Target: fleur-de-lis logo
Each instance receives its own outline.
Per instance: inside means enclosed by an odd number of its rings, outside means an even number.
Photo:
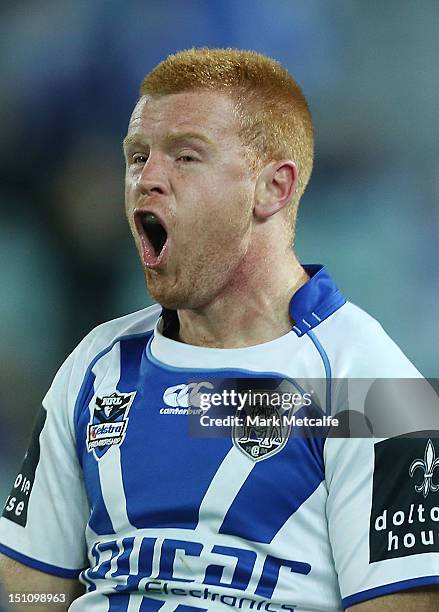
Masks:
[[[424,498],[426,498],[430,490],[434,492],[439,491],[439,484],[435,484],[432,479],[433,477],[434,471],[439,465],[439,457],[435,458],[435,450],[431,440],[429,439],[426,446],[423,460],[419,459],[414,460],[410,466],[409,471],[410,477],[413,477],[414,472],[417,468],[421,468],[424,472],[424,481],[419,485],[415,485],[415,491],[423,493]]]

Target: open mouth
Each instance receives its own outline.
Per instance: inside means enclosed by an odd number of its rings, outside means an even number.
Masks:
[[[142,239],[143,257],[145,265],[150,266],[159,263],[164,252],[168,236],[166,229],[158,217],[154,214],[150,212],[137,212],[135,221],[137,229]]]

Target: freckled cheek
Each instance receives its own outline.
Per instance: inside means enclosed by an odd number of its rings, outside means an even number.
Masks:
[[[238,189],[227,173],[220,176],[215,176],[192,185],[181,192],[176,192],[176,205],[178,224],[181,230],[179,244],[192,245],[192,249],[213,242],[217,245],[222,241],[225,249],[228,245],[228,239],[243,231],[246,223],[245,218],[249,213],[243,210],[246,205],[246,199],[245,189]]]

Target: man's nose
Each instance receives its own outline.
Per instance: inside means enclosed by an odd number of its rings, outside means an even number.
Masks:
[[[163,195],[167,195],[169,191],[167,184],[166,175],[164,164],[157,159],[154,159],[150,156],[144,166],[138,178],[138,188],[141,193],[145,195],[151,195],[156,194]]]

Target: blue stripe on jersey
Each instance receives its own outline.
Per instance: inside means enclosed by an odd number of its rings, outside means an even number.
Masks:
[[[139,389],[144,381],[140,367],[143,353],[146,347],[150,334],[142,337],[132,337],[120,340],[120,370],[121,374],[117,388],[120,392],[128,393]]]
[[[82,581],[86,583],[86,588],[87,592],[91,592],[95,590],[96,590],[96,585],[91,580],[87,578],[86,572],[88,570],[82,571],[80,575],[81,581]]]
[[[151,598],[143,597],[141,605],[139,609],[139,612],[155,612],[159,610],[163,606],[165,602],[160,600],[156,600]]]
[[[140,367],[140,381],[136,396],[130,409],[129,422],[125,439],[120,448],[123,481],[126,494],[126,505],[129,521],[135,528],[179,528],[194,529],[198,524],[199,508],[210,483],[223,459],[232,446],[232,440],[227,438],[205,440],[189,437],[187,414],[160,414],[161,408],[166,408],[162,393],[171,385],[188,384],[187,376],[172,374],[157,367],[149,361],[145,352],[133,351],[128,343],[121,342],[121,375],[118,388],[125,391],[134,391],[134,379]]]
[[[106,595],[110,603],[108,610],[108,612],[127,612],[130,601],[130,596],[118,594],[119,595]],[[149,597],[143,597],[140,605],[139,612],[155,612],[161,608],[165,603],[165,602],[158,599],[152,599]],[[189,608],[192,610],[195,608]]]
[[[76,401],[74,411],[74,422],[76,430],[76,439],[79,459],[82,466],[82,455],[83,451],[82,444],[83,440],[79,434],[78,436],[78,424],[84,410],[88,413],[88,404],[91,398],[89,395],[90,391],[94,383],[94,379],[90,384],[90,376],[96,363],[105,355],[119,342],[126,340],[137,338],[144,338],[146,343],[153,334],[153,330],[142,333],[119,337],[115,339],[112,343],[97,354],[90,363],[87,369],[80,389]],[[86,400],[88,395],[89,397],[88,402]]]
[[[121,555],[117,558],[117,570],[116,574],[119,576],[124,573],[129,576],[127,582],[127,587],[118,585],[114,588],[119,591],[123,590],[128,587],[128,582],[130,581],[131,575],[129,572],[130,563],[129,565],[130,556],[132,555],[135,538],[134,537],[131,537],[122,539],[122,545],[123,551]],[[144,557],[139,550],[139,558],[138,565],[141,564]],[[152,544],[151,553],[151,565],[149,569],[151,572],[152,566],[152,562],[153,546]],[[150,541],[150,538],[146,538],[145,540]],[[142,542],[142,548],[143,546],[143,540]],[[148,574],[142,574],[145,575],[150,575]],[[148,541],[146,545],[148,546]],[[139,575],[139,571],[137,575]]]
[[[109,605],[108,612],[127,612],[130,598],[130,594],[112,594],[110,595],[106,595],[109,600]],[[162,608],[165,603],[163,600],[158,600],[146,597],[143,597],[139,609],[138,607],[139,612],[156,612]],[[197,610],[200,612],[204,609],[189,607],[191,606],[179,606],[174,609],[183,612],[183,610]]]
[[[402,591],[411,588],[435,585],[439,584],[439,575],[430,575],[417,578],[403,580],[365,590],[342,599],[343,610],[360,603],[382,596]]]
[[[241,488],[229,509],[221,526],[219,532],[224,534],[233,535],[256,542],[270,543],[289,517],[297,511],[324,479],[323,447],[325,441],[321,438],[295,438],[291,437],[283,450],[270,458],[257,463]]]
[[[88,583],[88,592],[96,590],[96,581],[117,576],[119,582],[113,589],[119,593],[134,592],[138,592],[140,582],[143,578],[152,574],[152,567],[155,538],[142,538],[137,558],[137,570],[134,574],[130,568],[130,559],[133,552],[135,541],[135,537],[129,537],[122,540],[114,540],[106,542],[99,542],[95,543],[91,550],[91,556],[94,560],[90,567],[83,572],[80,576]],[[116,558],[116,568],[111,573],[112,563]]]
[[[315,346],[320,355],[324,365],[325,370],[326,382],[326,415],[329,416],[332,414],[331,399],[331,380],[332,376],[330,362],[326,352],[314,333],[315,332],[310,331],[306,333],[310,338]]]
[[[99,535],[106,534],[114,534],[115,532],[103,499],[98,468],[96,461],[86,461],[87,451],[85,443],[87,427],[90,418],[88,406],[94,394],[95,374],[90,371],[83,385],[75,409],[78,415],[76,430],[77,430],[77,448],[79,459],[84,471],[84,480],[88,497],[91,503],[89,525],[93,531]],[[78,406],[82,406],[82,411],[80,414]]]
[[[76,448],[79,462],[82,468],[84,465],[84,460],[86,456],[86,450],[84,446],[84,437],[80,433],[80,425],[85,425],[86,429],[89,418],[89,404],[94,394],[95,375],[89,368],[83,382],[75,404],[74,415],[74,419],[76,434]]]
[[[93,568],[98,564],[99,560],[99,555],[97,551],[97,547],[99,542],[94,544],[89,553],[89,558],[93,558],[94,562],[89,565],[91,566],[87,568],[82,572],[81,577],[87,584],[87,592],[91,592],[96,590],[96,585],[93,579],[89,578],[88,576],[90,572],[93,572]]]
[[[160,415],[160,408],[166,407],[162,393],[172,384],[187,383],[186,377],[180,381],[174,377],[170,380],[169,374],[151,364],[144,351],[144,339],[133,338],[120,341],[121,373],[117,389],[122,392],[138,391],[130,410],[130,421],[125,440],[121,447],[121,457],[122,475],[126,494],[127,512],[130,523],[137,528],[170,527],[194,529],[197,524],[200,504],[220,463],[231,447],[231,439],[208,440],[209,454],[205,450],[206,440],[189,438],[186,415]],[[172,452],[166,452],[167,445],[172,445]]]
[[[137,562],[137,573],[133,574],[130,569],[129,559],[134,547],[134,537],[130,538],[125,538],[123,541],[124,553],[117,559],[117,570],[116,575],[124,575],[128,576],[126,585],[118,585],[114,588],[118,591],[134,591],[138,590],[140,581],[143,577],[152,575],[152,566],[155,538],[144,538],[142,539]]]
[[[83,576],[90,585],[89,591],[96,590],[96,586],[95,581],[99,579],[104,579],[106,575],[110,570],[112,561],[119,555],[119,549],[117,541],[113,540],[108,542],[99,542],[95,543],[91,550],[91,555],[94,560],[94,564],[83,573]],[[106,552],[110,552],[110,556],[103,561],[101,561],[101,555]]]
[[[129,598],[130,598],[129,594],[113,594],[105,596],[109,599],[109,605],[108,612],[127,612],[129,603]]]
[[[190,612],[196,610],[199,612],[208,612],[208,610],[204,608],[200,608],[186,605],[179,605],[175,608],[175,612]]]
[[[76,431],[76,444],[79,461],[84,471],[84,479],[91,506],[91,513],[88,526],[99,535],[115,533],[112,523],[103,499],[99,475],[98,465],[95,460],[85,460],[90,457],[85,444],[90,416],[88,406],[95,392],[94,388],[96,377],[92,370],[98,361],[112,350],[115,344],[122,340],[118,338],[96,356],[89,365],[76,401],[74,415],[74,420]],[[144,345],[152,334],[152,330],[146,333],[127,336],[123,340],[137,342]]]
[[[39,561],[33,558],[18,552],[0,543],[0,553],[22,564],[36,569],[42,572],[65,578],[72,579],[78,578],[78,577],[82,570],[65,569],[54,565]]]

